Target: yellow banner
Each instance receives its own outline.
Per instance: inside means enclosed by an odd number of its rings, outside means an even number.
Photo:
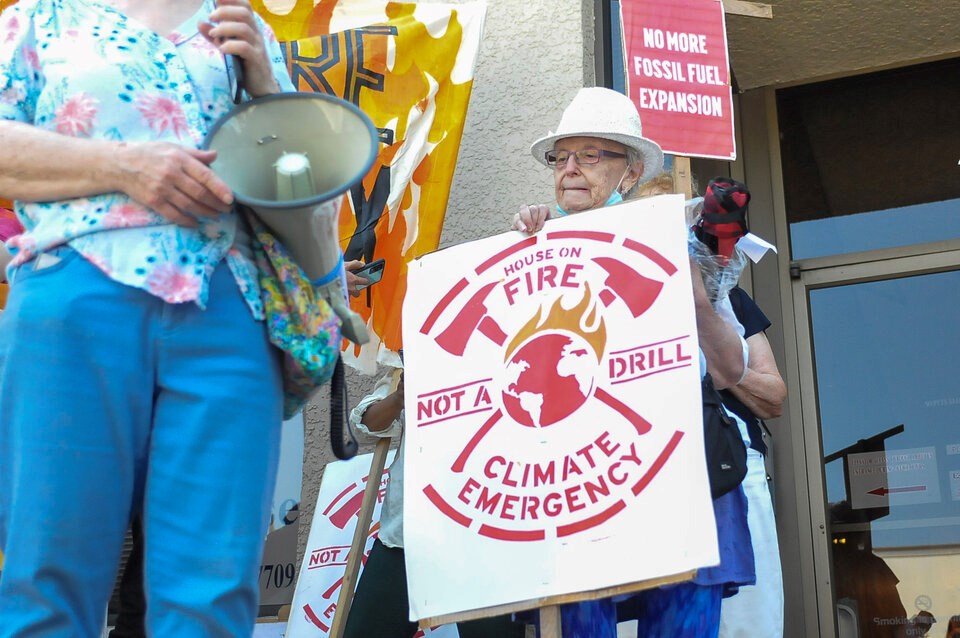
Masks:
[[[344,360],[363,372],[374,373],[377,361],[388,361],[402,347],[400,322],[408,262],[438,247],[473,80],[485,8],[480,2],[457,5],[334,0],[285,2],[254,0],[253,6],[272,27],[282,45],[296,90],[329,93],[354,103],[369,116],[379,131],[381,146],[376,162],[361,184],[346,195],[340,219],[341,243],[346,259],[386,260],[383,279],[351,300],[352,308],[363,316],[371,332],[371,342],[362,348],[345,341]]]

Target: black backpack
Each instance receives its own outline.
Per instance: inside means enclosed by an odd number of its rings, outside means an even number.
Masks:
[[[747,472],[747,451],[736,423],[727,413],[723,407],[720,395],[714,386],[711,376],[707,373],[702,380],[703,412],[703,422],[707,468],[711,489],[711,495],[715,499],[734,489],[741,483]]]

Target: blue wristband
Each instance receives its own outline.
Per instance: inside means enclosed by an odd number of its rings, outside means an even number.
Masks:
[[[316,287],[320,287],[330,283],[339,277],[341,272],[343,269],[343,255],[341,252],[337,265],[327,274],[319,279],[310,282]]]

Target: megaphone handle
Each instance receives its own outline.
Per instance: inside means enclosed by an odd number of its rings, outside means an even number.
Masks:
[[[232,55],[230,56],[236,83],[236,91],[233,100],[235,104],[240,104],[245,88],[245,72],[243,60],[238,56]]]
[[[226,63],[228,74],[232,72],[236,82],[235,94],[233,100],[234,104],[240,104],[242,100],[242,96],[244,91],[245,73],[242,58],[235,55],[230,55]],[[218,5],[215,0],[214,5]]]
[[[358,449],[358,444],[348,423],[346,410],[348,405],[348,399],[342,358],[338,356],[331,380],[330,406],[331,420],[331,446],[336,457],[341,460],[346,460],[354,457]],[[344,441],[343,434],[345,428],[350,437],[350,441]]]

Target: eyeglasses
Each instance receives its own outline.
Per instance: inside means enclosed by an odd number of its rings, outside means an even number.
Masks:
[[[625,158],[626,154],[601,149],[587,148],[572,152],[568,151],[558,151],[560,152],[549,151],[545,153],[546,164],[557,170],[561,170],[566,167],[569,157],[573,156],[577,165],[593,165],[599,163],[602,157],[619,158]]]

